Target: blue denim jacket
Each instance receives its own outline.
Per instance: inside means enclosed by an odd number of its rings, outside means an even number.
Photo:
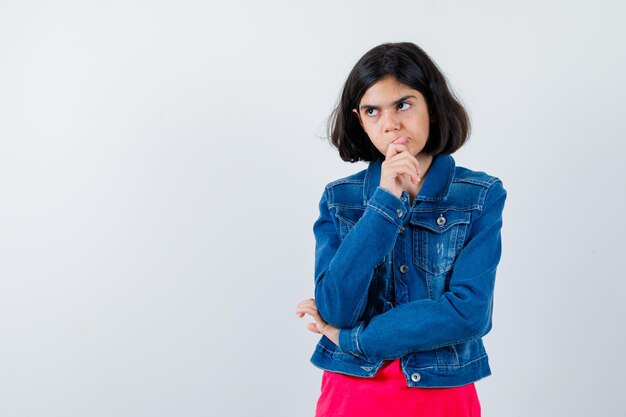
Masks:
[[[311,359],[312,363],[321,369],[362,377],[373,377],[385,360],[399,358],[409,387],[449,387],[465,385],[491,374],[488,359],[481,338],[491,329],[494,285],[496,270],[501,254],[500,232],[506,192],[498,178],[456,166],[452,155],[435,156],[419,193],[411,205],[405,191],[399,199],[379,186],[382,160],[370,163],[367,169],[327,185],[319,204],[320,216],[313,226],[316,241],[315,278],[315,297],[318,311],[326,321],[339,328],[339,347],[323,335]]]

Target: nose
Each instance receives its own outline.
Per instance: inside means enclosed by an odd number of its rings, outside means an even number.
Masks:
[[[382,117],[382,125],[385,132],[391,132],[400,129],[400,121],[398,116],[396,112],[390,109],[391,110],[384,111]]]

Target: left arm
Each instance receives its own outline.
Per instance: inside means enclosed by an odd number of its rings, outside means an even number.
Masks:
[[[437,300],[423,299],[402,304],[384,313],[374,317],[368,323],[362,322],[352,329],[339,329],[339,346],[341,350],[371,361],[398,358],[410,352],[425,351],[482,337],[491,330],[494,285],[497,266],[501,256],[501,239],[502,213],[507,193],[499,180],[491,186],[487,193],[482,211],[479,216],[473,223],[467,243],[455,262],[448,290]]]

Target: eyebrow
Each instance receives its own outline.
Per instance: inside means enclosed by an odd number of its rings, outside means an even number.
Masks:
[[[397,100],[392,103],[392,105],[396,105],[400,103],[405,101],[410,98],[417,99],[414,95],[406,95],[408,96],[404,96]],[[376,109],[378,108],[378,106],[367,104],[361,104],[363,105],[359,106],[359,110]]]

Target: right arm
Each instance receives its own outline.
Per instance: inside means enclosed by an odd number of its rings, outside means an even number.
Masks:
[[[329,189],[325,190],[319,205],[320,215],[313,227],[316,241],[315,264],[315,303],[320,314],[325,321],[339,328],[354,327],[363,313],[366,306],[368,291],[376,265],[392,250],[403,222],[406,208],[400,197],[406,181],[416,183],[421,180],[419,165],[415,157],[407,152],[403,142],[389,145],[386,158],[382,165],[380,184],[367,203],[364,213],[342,241],[338,233],[338,221],[328,200]]]
[[[382,188],[378,187],[368,202],[363,215],[342,241],[338,233],[337,220],[328,203],[328,190],[325,191],[320,202],[320,216],[313,226],[316,241],[315,260],[315,301],[319,312],[325,321],[339,328],[354,327],[365,309],[368,291],[373,275],[374,268],[379,264],[383,257],[390,253],[394,245],[402,223],[405,207],[403,201]]]

